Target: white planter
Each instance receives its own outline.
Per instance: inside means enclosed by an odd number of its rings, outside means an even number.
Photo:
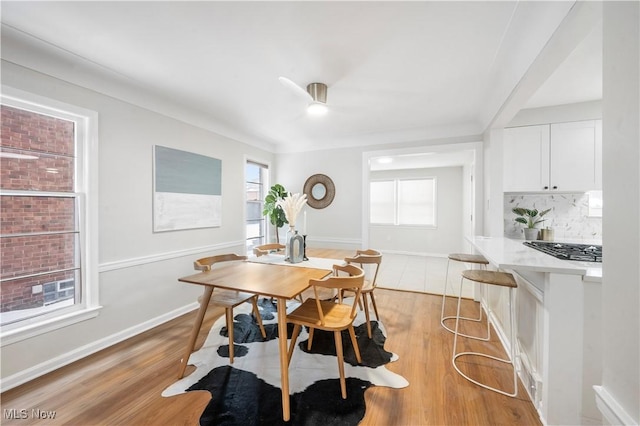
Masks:
[[[525,239],[529,241],[533,240],[537,240],[539,236],[539,229],[533,228],[524,228]]]

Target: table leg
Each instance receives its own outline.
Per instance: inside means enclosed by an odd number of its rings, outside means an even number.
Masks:
[[[285,421],[289,421],[290,417],[289,381],[288,368],[287,330],[286,315],[286,298],[278,298],[278,304],[277,308],[278,312],[278,333],[280,356],[281,380],[282,401],[283,419]]]
[[[213,292],[213,286],[205,286],[203,295],[201,299],[200,306],[196,319],[194,323],[189,341],[183,357],[180,362],[180,366],[179,370],[178,379],[181,379],[184,375],[188,362],[188,360],[194,348],[205,314]]]

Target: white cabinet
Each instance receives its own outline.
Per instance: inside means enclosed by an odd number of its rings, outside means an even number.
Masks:
[[[549,125],[538,125],[505,129],[503,145],[504,171],[504,178],[503,183],[505,192],[526,191],[540,191],[549,188],[549,158],[550,136]]]
[[[601,189],[602,137],[601,120],[586,121],[507,128],[504,132],[504,170],[504,192],[573,191],[585,192],[583,191]]]
[[[551,188],[557,187],[558,190],[579,190],[584,191],[601,189],[601,155],[602,151],[601,140],[601,120],[586,121],[554,124],[550,126],[551,137],[550,152],[550,182]]]

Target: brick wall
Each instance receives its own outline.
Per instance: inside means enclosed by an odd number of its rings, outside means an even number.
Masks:
[[[32,151],[59,154],[74,156],[74,123],[56,118],[2,105],[1,109],[2,119],[2,146]]]
[[[75,226],[75,200],[70,198],[6,195],[0,201],[0,277],[4,279],[53,270],[74,267],[76,242]],[[2,152],[29,156],[32,158],[12,158],[4,156],[0,158],[0,185],[3,189],[12,190],[70,192],[74,191],[74,123],[64,120],[2,105],[1,110]],[[43,306],[43,292],[33,294],[32,287],[55,281],[74,277],[74,272],[63,272],[6,281],[1,283],[0,312]],[[61,234],[34,235],[30,233],[65,232]]]

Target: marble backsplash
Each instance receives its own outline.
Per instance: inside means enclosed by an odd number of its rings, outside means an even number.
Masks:
[[[541,229],[549,227],[554,230],[554,240],[561,241],[590,242],[602,240],[602,217],[589,217],[589,193],[574,193],[570,194],[504,194],[504,237],[524,239],[523,229],[524,225],[515,222],[516,215],[512,211],[513,207],[534,208],[540,211],[550,208],[553,209],[543,217],[545,221],[537,226]]]

